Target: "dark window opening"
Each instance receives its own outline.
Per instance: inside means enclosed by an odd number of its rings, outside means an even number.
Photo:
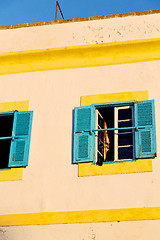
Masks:
[[[12,115],[2,116],[0,116],[0,137],[7,137],[12,136],[13,120],[13,116],[14,118],[13,113]]]
[[[13,120],[13,114],[5,116],[5,115],[0,116],[0,138],[5,137],[10,137],[12,136]],[[0,150],[1,154],[0,159],[0,169],[7,168],[8,168],[9,156],[10,152],[11,138],[9,139],[0,139]]]
[[[0,169],[7,168],[8,168],[9,157],[10,151],[11,140],[10,139],[6,139],[4,140],[0,140],[0,150],[1,154],[0,159]]]

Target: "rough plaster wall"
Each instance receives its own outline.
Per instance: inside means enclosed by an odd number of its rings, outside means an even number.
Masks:
[[[27,50],[38,49],[51,48],[71,46],[102,43],[120,41],[151,38],[160,38],[160,14],[150,14],[152,15],[132,16],[125,17],[119,18],[114,18],[88,21],[84,22],[66,23],[53,25],[22,28],[16,29],[0,30],[0,52],[9,52]]]
[[[26,226],[18,227],[0,228],[0,240],[45,240],[76,240],[152,240],[159,240],[160,234],[160,221],[156,220],[152,221],[149,220],[147,221],[120,222],[103,223],[81,224],[72,224],[58,225]]]

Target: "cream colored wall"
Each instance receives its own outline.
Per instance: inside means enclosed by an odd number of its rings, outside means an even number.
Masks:
[[[159,157],[153,161],[153,172],[149,173],[114,175],[78,178],[77,165],[71,165],[72,134],[72,111],[74,107],[80,105],[80,96],[90,94],[94,94],[142,90],[149,90],[150,99],[154,98],[156,102],[157,141],[159,146],[160,139],[159,132],[160,121],[159,90],[159,77],[160,61],[120,65],[90,68],[63,70],[59,70],[40,72],[0,76],[0,101],[8,101],[25,100],[29,99],[30,103],[30,109],[34,110],[33,126],[30,153],[30,157],[29,166],[24,171],[24,180],[17,182],[0,182],[1,192],[1,201],[0,210],[1,214],[46,211],[52,212],[57,211],[100,209],[108,209],[136,207],[159,206],[160,198],[160,173],[159,175],[160,164]],[[14,198],[8,198],[8,192],[14,189]]]
[[[67,239],[72,240],[104,240],[108,239],[115,240],[151,240],[149,239],[159,240],[160,232],[159,224],[160,226],[160,221],[137,221],[133,222],[122,222],[108,223],[76,224],[55,225],[41,226],[30,226],[18,227],[0,228],[0,239],[3,240],[22,240],[20,239],[27,240],[31,239],[34,240],[54,240],[52,239],[61,240]]]
[[[23,181],[0,182],[0,214],[7,214],[41,212],[55,212],[62,211],[127,208],[160,206],[160,160],[159,156],[160,130],[160,110],[159,93],[160,85],[159,78],[160,61],[153,61],[139,63],[78,69],[54,70],[42,72],[35,72],[4,75],[0,75],[0,102],[29,100],[30,105],[29,109],[34,111],[29,163],[29,165],[24,171]],[[75,106],[80,106],[80,97],[83,95],[148,90],[150,99],[155,99],[156,105],[156,114],[157,136],[158,156],[153,162],[153,172],[146,173],[122,174],[79,178],[77,165],[71,165],[72,139],[72,114]],[[34,49],[89,44],[102,41],[106,42],[159,37],[160,25],[160,14],[119,18],[86,22],[36,27],[0,31],[0,52],[5,52]],[[63,239],[86,240],[94,239],[99,240],[108,239],[135,239],[146,240],[150,239],[159,240],[159,220],[155,221],[145,221],[112,223],[78,224],[43,226],[13,227],[0,229],[0,238],[12,240],[47,239],[54,239],[59,240]]]
[[[89,21],[83,22],[74,22],[51,25],[40,26],[34,27],[30,27],[14,29],[0,30],[0,52],[9,52],[27,50],[59,47],[70,46],[83,45],[107,42],[111,42],[120,41],[140,39],[151,38],[160,38],[160,13],[158,14],[154,14],[138,16],[131,16],[119,18],[120,17],[115,18],[96,20]]]

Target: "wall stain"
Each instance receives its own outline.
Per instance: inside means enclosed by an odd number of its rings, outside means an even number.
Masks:
[[[0,229],[0,240],[8,240],[8,237],[6,235],[6,230],[2,229]]]

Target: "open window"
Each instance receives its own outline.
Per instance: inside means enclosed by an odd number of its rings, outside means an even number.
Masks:
[[[23,167],[28,165],[28,160],[30,141],[31,132],[32,120],[33,112],[31,111],[20,112],[14,111],[16,112],[8,112],[0,113],[0,148],[1,152],[0,169],[4,169],[12,167]]]
[[[134,127],[134,123],[133,108],[132,106],[125,106],[121,107],[109,107],[97,108],[96,111],[96,129],[98,129],[96,136],[96,162],[100,165],[104,162],[111,161],[115,161],[130,160],[134,159],[134,130],[132,129],[124,129],[127,127]],[[111,129],[109,130],[100,131],[103,129]]]
[[[92,162],[101,165],[106,162],[126,161],[139,159],[140,158],[154,158],[156,155],[156,139],[155,116],[154,100],[137,102],[135,101],[99,104],[94,104],[90,106],[75,108],[74,143],[74,156],[73,163],[82,162]]]

